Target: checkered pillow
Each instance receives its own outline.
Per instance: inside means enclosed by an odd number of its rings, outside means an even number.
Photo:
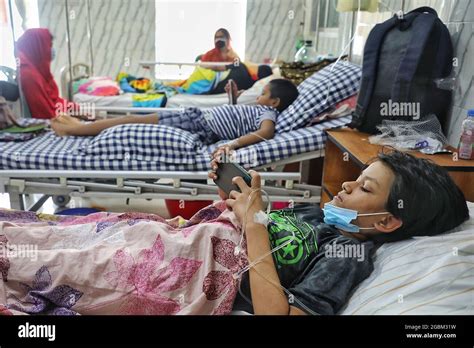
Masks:
[[[194,164],[197,150],[202,145],[197,135],[188,132],[180,129],[163,125],[139,124],[128,124],[114,127],[107,129],[94,138],[80,149],[84,154],[98,156],[102,159],[107,160],[120,160],[159,161],[160,163],[179,164]]]
[[[332,64],[317,72],[303,82],[298,88],[300,94],[293,104],[280,114],[276,126],[276,132],[281,133],[286,132],[303,127],[308,124],[312,118],[330,107],[358,92],[361,75],[361,67],[348,62],[340,62]]]

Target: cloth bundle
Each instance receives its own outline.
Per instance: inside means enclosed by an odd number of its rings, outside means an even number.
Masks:
[[[315,63],[307,63],[307,64],[300,62],[283,63],[280,68],[281,76],[291,81],[296,85],[300,84],[305,80],[320,70],[329,65],[337,60],[337,58],[329,58],[329,57]],[[345,59],[348,55],[341,57],[341,59]]]
[[[75,93],[82,93],[95,96],[112,96],[120,94],[120,88],[117,82],[112,79],[108,77],[94,77],[78,81],[77,86],[75,89]]]
[[[338,103],[319,114],[312,119],[308,125],[308,126],[312,126],[319,123],[332,119],[343,117],[351,114],[355,109],[357,101],[357,96],[356,94]]]
[[[152,89],[152,83],[150,79],[146,78],[138,78],[124,72],[120,72],[116,79],[119,84],[122,91],[126,93],[145,93],[151,89]]]
[[[187,79],[164,84],[159,82],[153,82],[146,78],[137,78],[122,71],[117,77],[121,90],[126,93],[133,93],[132,100],[134,107],[165,107],[167,99],[177,94],[193,94],[193,95],[209,93],[213,88],[229,74],[229,71],[221,72],[216,72],[212,70],[200,67],[196,67],[191,76]]]
[[[18,125],[16,118],[8,104],[6,100],[3,96],[0,96],[0,129],[8,128],[9,127],[14,125]]]
[[[23,141],[30,140],[45,129],[47,125],[46,122],[33,119],[25,120],[18,120],[12,111],[4,97],[0,96],[0,141]]]

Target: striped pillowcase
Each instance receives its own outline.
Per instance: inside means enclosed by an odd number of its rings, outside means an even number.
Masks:
[[[409,240],[384,244],[375,252],[374,272],[358,286],[345,307],[339,314],[348,315],[398,315],[402,314],[411,315],[460,315],[473,314],[474,280],[474,204],[468,202],[471,218],[466,222],[451,232],[436,236],[426,237],[417,237]]]

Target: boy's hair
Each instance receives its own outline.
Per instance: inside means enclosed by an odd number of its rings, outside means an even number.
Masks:
[[[297,98],[299,93],[297,88],[290,80],[282,79],[275,79],[269,82],[269,86],[271,98],[279,98],[280,102],[277,108],[278,111],[281,112],[291,105],[296,98]]]
[[[396,151],[386,154],[378,154],[378,160],[391,169],[395,176],[386,205],[386,210],[402,221],[403,225],[393,233],[384,233],[374,236],[374,240],[381,242],[392,242],[416,236],[425,236],[436,235],[447,231],[459,225],[469,218],[469,212],[464,195],[451,178],[446,170],[428,160],[416,158],[408,154]]]

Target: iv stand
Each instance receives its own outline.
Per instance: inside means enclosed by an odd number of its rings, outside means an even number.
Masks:
[[[66,38],[68,49],[68,55],[69,75],[69,81],[72,81],[72,61],[71,50],[70,33],[69,12],[69,1],[65,0],[66,25]],[[68,86],[68,99],[71,100],[72,96],[71,83],[69,83]]]
[[[86,0],[87,16],[87,34],[89,42],[89,48],[91,65],[90,66],[90,72],[91,76],[94,76],[94,58],[92,42],[92,29],[91,25],[90,6],[90,0]]]

